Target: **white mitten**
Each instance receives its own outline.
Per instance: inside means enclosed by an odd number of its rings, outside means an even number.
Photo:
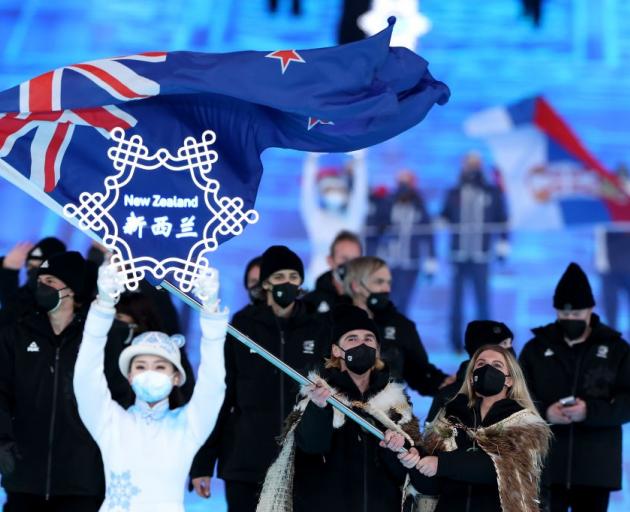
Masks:
[[[219,309],[219,302],[218,295],[220,283],[219,282],[219,271],[214,268],[210,267],[198,277],[194,285],[194,294],[198,297],[201,302],[203,307],[203,311],[210,313],[216,313]]]
[[[124,275],[122,272],[118,271],[114,264],[102,264],[99,268],[97,283],[98,291],[97,302],[103,306],[113,308],[118,301],[121,293],[124,291]]]

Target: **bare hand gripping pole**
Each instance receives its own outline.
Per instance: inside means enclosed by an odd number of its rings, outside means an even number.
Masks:
[[[314,384],[313,382],[272,354],[232,326],[228,324],[227,330],[232,336],[297,382],[302,385]],[[361,427],[375,436],[380,440],[384,440],[384,434],[380,430],[335,398],[331,396],[326,400],[330,405],[361,426]],[[160,285],[161,286],[181,299],[194,309],[201,311],[202,307],[200,303],[182,292],[167,281],[163,281]]]

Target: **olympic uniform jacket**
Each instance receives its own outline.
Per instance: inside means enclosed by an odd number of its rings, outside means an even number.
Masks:
[[[34,494],[43,496],[70,495],[99,496],[105,491],[101,457],[97,446],[85,428],[79,416],[72,385],[73,373],[86,318],[79,312],[61,334],[55,336],[46,313],[36,312],[18,320],[0,332],[0,442],[15,442],[20,455],[13,473],[3,476],[2,485],[7,491]],[[122,403],[128,403],[132,395],[131,388],[118,370],[118,358],[128,334],[128,328],[120,322],[114,322],[105,349],[105,378],[112,396]]]
[[[184,493],[187,476],[194,456],[214,427],[225,393],[223,347],[227,325],[227,314],[208,315],[201,320],[208,323],[212,336],[201,340],[201,360],[196,385],[190,402],[181,408],[169,410],[167,398],[152,407],[137,398],[135,405],[126,410],[113,401],[105,380],[103,369],[106,334],[112,322],[115,310],[93,302],[85,326],[83,340],[75,368],[74,385],[80,416],[102,453],[106,483],[106,497],[100,511],[123,510],[127,512],[184,512]]]
[[[315,290],[305,295],[302,300],[310,312],[324,314],[329,312],[336,306],[340,304],[351,304],[352,300],[346,295],[339,295],[333,284],[333,278],[332,271],[328,271],[319,276],[316,282]]]
[[[281,434],[286,416],[293,410],[298,389],[297,384],[261,357],[229,335],[226,344],[226,397],[216,429],[195,459],[191,473],[191,477],[210,476],[218,459],[218,475],[223,479],[258,483],[262,481],[266,471],[277,453],[277,437]],[[330,326],[323,321],[320,315],[308,314],[303,304],[297,300],[292,316],[287,319],[278,319],[268,305],[252,306],[233,318],[232,325],[266,349],[297,370],[306,370],[319,366],[329,351]]]
[[[392,378],[397,381],[404,381],[411,388],[423,395],[434,396],[447,375],[429,362],[428,356],[414,323],[396,309],[392,302],[382,311],[374,312],[374,320],[379,330],[381,347],[381,358],[387,363]]]
[[[548,463],[551,485],[573,486],[580,485],[614,489],[621,489],[622,459],[622,425],[630,420],[630,346],[622,339],[620,334],[602,323],[595,313],[591,321],[592,333],[585,342],[570,347],[565,341],[557,322],[533,330],[535,337],[526,344],[520,356],[520,362],[526,377],[530,391],[540,412],[544,417],[549,406],[560,399],[572,395],[583,399],[587,405],[587,416],[585,421],[568,425],[552,425],[554,436]]]

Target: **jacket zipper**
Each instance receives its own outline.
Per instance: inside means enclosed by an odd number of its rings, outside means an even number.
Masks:
[[[54,429],[56,417],[58,389],[58,374],[60,347],[56,347],[55,352],[55,357],[53,370],[54,374],[53,381],[53,400],[49,431],[48,446],[47,471],[46,476],[46,485],[45,498],[47,502],[50,499],[51,489],[52,465],[52,454],[54,438]]]
[[[470,512],[471,508],[472,498],[472,485],[468,483],[467,490],[467,496],[465,512]],[[477,420],[476,409],[474,408],[472,409],[474,421],[473,422],[473,428],[476,429],[477,427]],[[472,448],[473,452],[476,449],[475,442],[473,439],[473,444]]]
[[[367,443],[363,442],[363,437],[360,432],[357,439],[362,443],[363,449],[363,511],[367,512],[368,508],[367,482]]]
[[[285,411],[285,391],[284,374],[281,372],[279,372],[280,384],[280,432],[282,432],[284,421],[286,416]],[[285,357],[285,342],[284,331],[280,327],[280,358],[284,363]]]
[[[574,425],[572,422],[569,426],[569,441],[567,463],[567,475],[566,488],[571,490],[572,482],[572,467],[574,443]],[[572,395],[576,397],[579,375],[580,372],[582,363],[588,349],[588,346],[582,353],[576,362],[575,371],[572,389]]]

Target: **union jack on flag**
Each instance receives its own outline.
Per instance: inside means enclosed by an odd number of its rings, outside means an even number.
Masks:
[[[153,52],[119,58],[105,59],[60,68],[43,74],[19,85],[19,112],[0,114],[0,157],[6,156],[11,150],[16,140],[34,130],[31,151],[30,180],[46,192],[51,192],[59,181],[61,164],[76,125],[89,126],[98,130],[104,137],[109,138],[109,132],[116,127],[127,129],[136,125],[137,119],[113,104],[90,108],[62,109],[62,92],[64,85],[64,72],[74,71],[105,91],[117,100],[128,101],[159,95],[160,83],[135,73],[125,61],[165,62],[167,54],[163,52]]]
[[[76,64],[51,71],[0,93],[0,174],[60,214],[66,204],[78,204],[81,194],[103,191],[105,179],[114,173],[108,151],[111,147],[110,131],[122,128],[127,141],[139,135],[152,153],[160,148],[176,156],[186,138],[198,139],[210,129],[215,136],[211,148],[219,156],[212,166],[212,177],[220,183],[222,195],[242,198],[244,211],[253,208],[262,171],[260,153],[270,146],[320,152],[347,152],[370,146],[397,135],[420,122],[434,105],[446,103],[450,93],[446,85],[430,76],[426,60],[407,49],[389,47],[393,24],[377,35],[349,45],[321,49],[215,54],[188,52],[152,52]],[[190,179],[174,172],[152,174],[141,185],[164,197],[191,197],[196,193]],[[165,250],[171,256],[186,252],[185,241],[152,245],[148,236],[137,250],[151,255]],[[203,225],[203,210],[187,212]],[[115,219],[122,226],[125,219]]]

